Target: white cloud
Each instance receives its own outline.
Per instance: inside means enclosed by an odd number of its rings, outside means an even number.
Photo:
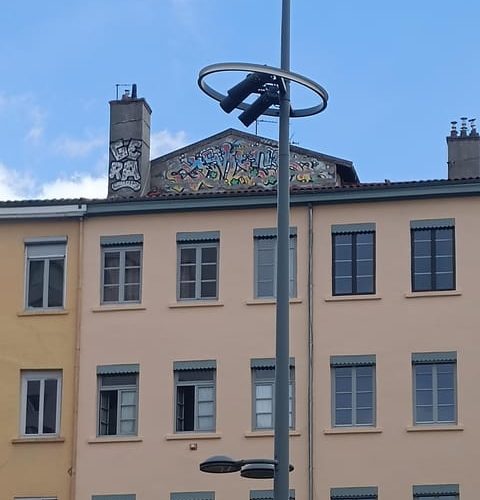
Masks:
[[[105,140],[99,137],[95,137],[82,140],[83,139],[77,139],[66,137],[62,137],[57,140],[54,146],[55,152],[70,158],[75,158],[84,157],[97,148],[105,146]]]
[[[30,143],[34,145],[39,143],[43,135],[45,129],[45,125],[46,113],[42,111],[40,107],[34,105],[29,108],[28,112],[31,125],[30,124],[30,128],[25,136],[25,140]]]
[[[172,133],[166,130],[165,130],[154,133],[151,134],[151,149],[150,156],[152,159],[170,152],[180,148],[187,144],[187,136],[184,131],[180,131],[176,133]]]
[[[107,180],[107,175],[103,176],[95,177],[89,174],[76,174],[69,178],[60,178],[42,185],[36,197],[42,199],[81,198],[106,198],[108,187]]]
[[[33,187],[33,182],[29,176],[23,175],[13,169],[8,168],[7,166],[0,162],[0,200],[15,200],[27,198],[30,191]]]

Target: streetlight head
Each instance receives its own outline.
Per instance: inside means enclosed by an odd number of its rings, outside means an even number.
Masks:
[[[247,128],[250,125],[264,113],[268,108],[274,104],[279,104],[279,97],[277,92],[270,89],[266,91],[255,101],[244,112],[240,114],[239,119]]]
[[[253,479],[273,479],[275,471],[275,467],[274,464],[266,463],[255,463],[255,462],[243,466],[240,473],[242,477]]]
[[[235,460],[227,456],[213,456],[210,457],[200,464],[200,469],[202,472],[213,473],[226,473],[237,472],[241,470],[241,462]]]
[[[247,98],[250,94],[258,92],[262,88],[264,84],[272,80],[273,77],[267,74],[255,73],[251,73],[246,76],[246,78],[237,84],[228,91],[226,96],[220,101],[220,106],[226,113],[230,113],[232,111]]]

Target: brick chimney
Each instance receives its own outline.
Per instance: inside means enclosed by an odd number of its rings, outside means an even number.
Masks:
[[[137,91],[136,84],[132,84],[131,91],[126,91],[120,99],[110,101],[110,130],[109,153],[108,198],[133,197],[145,196],[150,188],[150,127],[151,109],[144,98],[137,98]]]
[[[468,129],[466,117],[461,117],[461,123],[460,132],[457,131],[457,121],[451,122],[451,128],[450,135],[446,138],[448,149],[448,179],[470,178],[480,177],[480,136],[476,129],[475,119],[468,120],[470,129]]]

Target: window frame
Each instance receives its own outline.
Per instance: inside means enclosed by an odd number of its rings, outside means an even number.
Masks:
[[[98,370],[102,367],[97,367],[97,392],[96,433],[97,437],[104,438],[120,436],[138,436],[139,396],[139,370],[132,372],[123,372],[119,371],[115,373],[99,373]],[[106,392],[109,391],[117,391],[116,426],[116,434],[102,434],[101,431],[102,424],[101,417],[101,412],[102,392]],[[124,392],[131,392],[133,387],[135,390],[135,407],[134,430],[133,432],[120,432],[121,422],[121,394]],[[103,386],[102,381],[103,376],[113,377],[116,376],[135,375],[135,385],[131,384],[120,384]]]
[[[269,359],[265,361],[265,366],[254,366],[256,360],[251,360],[251,394],[252,400],[251,407],[252,431],[266,431],[274,429],[275,421],[275,359]],[[272,410],[272,427],[263,427],[257,426],[257,406],[256,387],[267,385],[272,388],[272,396],[271,400]],[[295,365],[294,360],[290,362],[289,371],[289,430],[295,430],[296,420],[296,410],[295,369]],[[267,371],[272,371],[271,377],[262,378],[257,380],[256,375],[258,371]]]
[[[24,260],[25,264],[24,279],[24,308],[28,311],[55,310],[64,310],[66,301],[66,288],[68,256],[68,252],[67,237],[46,237],[44,238],[30,238],[25,240],[24,245]],[[48,306],[48,294],[50,271],[50,261],[63,259],[62,301],[61,306]],[[40,261],[44,262],[43,276],[42,307],[29,306],[30,269],[31,261]],[[39,255],[34,257],[28,255],[29,251],[29,247],[35,247],[39,248],[43,247],[47,248],[50,245],[61,245],[65,248],[61,254],[52,254]]]
[[[253,233],[254,245],[254,299],[276,299],[276,294],[277,278],[276,274],[277,250],[277,232],[275,228],[267,228],[263,229],[254,229]],[[272,293],[263,295],[259,294],[259,252],[266,249],[259,248],[260,241],[272,241],[273,261],[271,264],[273,268],[272,289]],[[298,297],[297,268],[298,255],[297,246],[297,231],[296,227],[290,227],[289,234],[289,253],[288,257],[289,263],[289,299]]]
[[[217,395],[216,383],[217,379],[216,366],[216,362],[214,367],[202,368],[180,369],[176,369],[174,363],[174,433],[178,434],[187,433],[211,433],[216,432]],[[178,430],[179,414],[179,408],[180,404],[178,400],[178,387],[194,386],[194,413],[193,417],[194,427],[192,430]],[[213,393],[213,399],[212,404],[213,408],[212,417],[212,429],[199,429],[199,416],[198,407],[199,403],[198,396],[198,392],[200,388],[211,388]],[[179,381],[179,373],[190,372],[198,372],[201,371],[208,371],[212,372],[212,376],[211,380],[189,380]]]
[[[331,244],[332,260],[331,265],[332,287],[332,296],[375,295],[376,293],[376,223],[358,223],[360,224],[332,225],[331,232]],[[358,292],[358,279],[359,277],[357,269],[358,264],[357,253],[357,236],[360,234],[372,234],[372,290],[367,292]],[[336,264],[337,260],[336,255],[336,238],[340,236],[345,236],[347,235],[351,237],[351,241],[350,245],[351,249],[351,292],[342,293],[337,291],[336,282]]]
[[[410,226],[410,249],[411,271],[411,289],[413,293],[419,292],[451,291],[456,289],[456,246],[455,223],[454,219],[446,219],[448,220],[416,221],[411,221]],[[451,230],[452,250],[451,260],[452,268],[452,288],[438,288],[437,283],[437,269],[436,258],[437,254],[436,249],[436,244],[437,240],[435,236],[438,231]],[[417,273],[415,271],[415,240],[414,235],[421,231],[429,232],[430,236],[430,252],[429,256],[431,265],[430,280],[430,286],[427,288],[417,288],[415,285],[415,277]]]
[[[101,245],[101,279],[100,302],[102,305],[119,304],[138,304],[142,302],[143,274],[143,244],[137,243],[139,244],[128,244],[106,245]],[[139,251],[139,295],[138,300],[125,300],[125,287],[136,283],[125,283],[125,277],[126,269],[125,260],[126,252],[130,251]],[[119,265],[118,270],[119,274],[118,289],[118,300],[105,300],[105,287],[111,285],[105,284],[105,255],[108,253],[113,253],[118,251],[119,255]]]
[[[376,392],[377,388],[376,377],[376,355],[369,355],[365,356],[359,355],[357,356],[331,356],[330,366],[331,374],[331,422],[332,428],[374,428],[377,424],[377,399]],[[351,395],[352,405],[351,412],[352,418],[350,423],[346,424],[339,424],[336,420],[336,369],[351,369],[351,375],[352,384]],[[371,390],[372,394],[372,423],[357,423],[358,417],[357,412],[360,409],[357,404],[357,381],[358,377],[357,372],[357,368],[371,368],[372,372],[371,374],[372,382]],[[369,358],[371,361],[365,361],[365,358]],[[342,358],[346,360],[343,363],[341,360]]]
[[[414,356],[421,353],[415,353],[412,356],[412,387],[413,425],[416,426],[443,425],[457,425],[458,421],[458,398],[457,375],[457,366],[456,355],[454,360],[444,361],[446,360],[435,360],[433,356],[437,353],[431,353],[433,359],[429,362],[416,362],[413,357]],[[416,384],[417,384],[416,370],[418,366],[432,366],[432,384],[431,388],[432,396],[432,409],[433,417],[431,421],[417,421],[417,390]],[[438,398],[438,394],[439,390],[438,385],[438,367],[441,365],[449,365],[453,366],[453,385],[454,407],[454,420],[438,420],[438,414],[439,407]]]
[[[21,406],[20,417],[20,431],[19,435],[25,438],[46,438],[57,437],[60,435],[61,425],[62,389],[62,381],[63,375],[62,370],[21,370],[21,393],[20,402]],[[57,383],[55,426],[55,433],[43,433],[44,405],[44,399],[45,381],[55,379]],[[28,381],[40,381],[38,428],[39,432],[35,433],[26,433],[27,413],[27,407]]]
[[[181,302],[188,301],[216,301],[219,297],[219,276],[220,250],[219,239],[214,240],[177,241],[177,301]],[[181,255],[183,249],[191,249],[191,248],[195,249],[195,278],[194,282],[195,286],[195,297],[181,297],[181,285],[184,281],[181,281]],[[216,248],[216,273],[215,280],[205,280],[202,282],[215,282],[215,296],[207,297],[202,296],[201,288],[202,284],[201,274],[202,270],[202,250],[206,248]]]

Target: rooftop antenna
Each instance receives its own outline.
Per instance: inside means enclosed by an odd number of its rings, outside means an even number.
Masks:
[[[137,88],[136,84],[122,83],[117,83],[116,85],[115,83],[116,91],[116,100],[119,100],[119,90],[121,89],[125,89],[125,94],[129,95],[131,90],[131,97],[135,99],[136,97],[137,99]]]
[[[261,119],[257,119],[256,121],[255,119],[255,135],[258,135],[258,123],[276,123],[276,121],[270,120]]]

